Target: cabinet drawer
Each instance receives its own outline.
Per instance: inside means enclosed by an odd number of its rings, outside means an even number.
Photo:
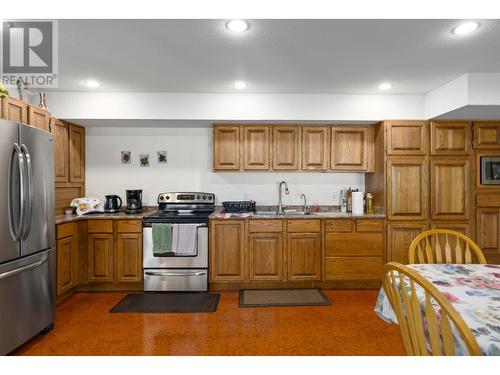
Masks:
[[[384,221],[382,220],[356,220],[356,231],[359,232],[383,232],[384,230]]]
[[[57,225],[57,239],[61,239],[70,236],[74,234],[76,230],[76,223],[74,222],[69,222],[71,223],[66,223]]]
[[[333,257],[331,258],[326,258],[325,263],[325,280],[381,280],[381,269],[383,265],[382,257]]]
[[[328,232],[352,232],[353,230],[353,220],[348,219],[350,220],[325,220],[325,231]]]
[[[382,256],[384,249],[384,238],[383,233],[365,233],[361,234],[357,233],[329,233],[325,235],[325,256]]]
[[[478,193],[476,198],[477,200],[477,207],[500,207],[500,192],[495,192],[493,193]]]
[[[258,232],[282,232],[283,228],[283,224],[281,219],[275,220],[253,220],[253,219],[249,221],[249,230],[251,233]]]
[[[140,220],[118,220],[117,223],[117,229],[118,233],[141,233],[142,231],[142,221]]]
[[[319,219],[289,219],[287,222],[287,232],[304,232],[313,233],[321,231],[321,223]]]
[[[111,220],[88,220],[88,233],[113,233],[113,221]]]

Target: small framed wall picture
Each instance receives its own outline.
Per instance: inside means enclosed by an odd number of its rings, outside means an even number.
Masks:
[[[149,155],[150,154],[140,154],[140,167],[148,167],[150,166]]]
[[[131,152],[129,151],[121,151],[121,164],[131,164]]]
[[[167,151],[157,151],[157,160],[159,164],[166,164],[167,162]]]

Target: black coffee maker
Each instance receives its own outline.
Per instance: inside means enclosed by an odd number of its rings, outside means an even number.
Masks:
[[[141,213],[142,211],[142,190],[126,190],[126,198],[127,202],[126,213],[130,214],[134,214]]]

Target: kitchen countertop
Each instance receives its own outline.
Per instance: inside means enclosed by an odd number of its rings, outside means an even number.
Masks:
[[[385,213],[377,211],[372,214],[361,214],[343,213],[339,211],[323,211],[321,212],[313,212],[307,215],[301,214],[294,214],[292,213],[283,215],[271,214],[255,214],[251,213],[247,214],[226,214],[219,212],[215,212],[209,216],[209,219],[284,219],[284,218],[291,219],[360,219],[385,219]]]
[[[56,215],[55,220],[55,224],[61,224],[81,220],[138,220],[142,220],[146,216],[152,215],[158,211],[158,207],[144,207],[141,213],[137,214],[127,214],[124,210],[116,213],[96,213],[88,214],[80,216],[74,215]]]

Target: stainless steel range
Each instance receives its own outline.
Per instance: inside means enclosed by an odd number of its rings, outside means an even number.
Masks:
[[[208,216],[214,211],[215,195],[211,193],[195,192],[171,192],[159,194],[158,198],[159,210],[157,214],[146,216],[143,222],[143,255],[144,291],[208,291]],[[168,237],[171,239],[171,249],[167,251],[160,251],[154,248],[153,233],[153,226],[155,231],[160,230],[166,230],[171,231]]]

